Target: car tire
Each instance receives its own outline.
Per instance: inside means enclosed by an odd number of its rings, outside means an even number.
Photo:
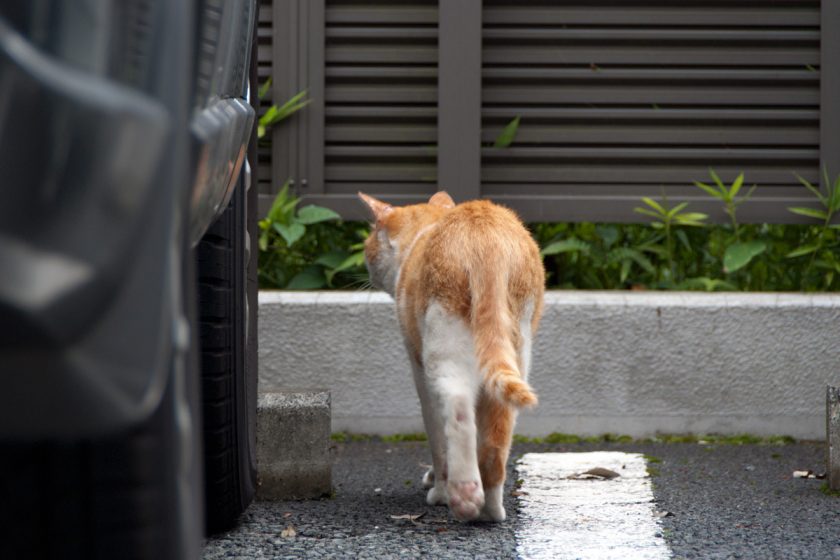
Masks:
[[[253,499],[256,487],[255,426],[256,420],[256,387],[257,373],[250,358],[256,356],[256,313],[249,303],[249,295],[257,286],[250,281],[250,242],[247,224],[247,180],[241,180],[226,211],[213,223],[196,248],[198,277],[198,311],[200,346],[203,413],[206,517],[208,535],[234,527],[239,516]]]

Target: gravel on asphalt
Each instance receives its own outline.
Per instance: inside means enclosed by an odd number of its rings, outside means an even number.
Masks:
[[[793,470],[825,471],[825,447],[819,443],[800,443],[784,445],[701,445],[694,443],[642,443],[514,444],[504,500],[509,519],[503,524],[465,524],[455,521],[444,507],[427,507],[420,480],[431,457],[425,442],[390,443],[377,440],[334,444],[333,495],[320,500],[302,501],[256,502],[244,513],[238,529],[207,539],[204,559],[315,558],[516,558],[517,519],[513,462],[524,453],[544,451],[563,452],[606,450],[641,452],[648,455],[657,510],[671,514],[661,519],[664,534],[675,558],[801,558],[805,559],[840,558],[840,498],[821,492],[822,480],[792,478]]]

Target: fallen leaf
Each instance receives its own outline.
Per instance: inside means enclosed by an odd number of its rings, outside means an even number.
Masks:
[[[283,515],[284,518],[288,518],[292,516],[293,515],[292,512],[285,512]]]
[[[807,470],[804,471],[793,471],[793,475],[792,473],[793,478],[809,478],[813,471]]]
[[[669,517],[675,515],[671,512],[667,511],[662,510],[664,511],[656,511],[654,514],[655,517],[660,518]]]
[[[436,532],[440,533],[448,531],[449,530],[445,527],[438,527],[437,529],[436,527]]]
[[[511,496],[516,497],[528,495],[528,493],[524,491],[517,490],[513,490],[510,494]]]
[[[620,476],[620,474],[612,470],[600,467],[596,467],[582,473],[576,473],[568,476],[567,479],[578,480],[609,480]]]
[[[288,525],[286,529],[282,530],[280,536],[283,538],[294,538],[297,534],[296,530],[294,529],[292,525]]]

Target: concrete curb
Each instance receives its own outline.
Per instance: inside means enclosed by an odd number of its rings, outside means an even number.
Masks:
[[[330,393],[326,391],[285,391],[281,392],[262,392],[258,398],[257,421],[257,457],[258,479],[257,500],[304,499],[321,497],[331,492],[330,426]]]
[[[660,432],[786,434],[801,438],[822,439],[825,435],[825,385],[837,385],[840,370],[840,295],[726,293],[718,294],[658,292],[561,292],[547,293],[544,320],[535,342],[531,381],[540,396],[540,407],[520,414],[518,433],[541,436],[554,431],[590,435],[608,432],[644,436]],[[377,292],[260,292],[260,389],[293,386],[329,387],[333,400],[332,429],[381,434],[423,430],[420,412],[392,301],[387,295]]]

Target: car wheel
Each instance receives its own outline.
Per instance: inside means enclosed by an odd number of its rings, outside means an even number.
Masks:
[[[253,498],[256,486],[255,431],[257,373],[252,358],[256,356],[256,310],[249,305],[249,291],[255,295],[256,285],[249,281],[250,242],[247,224],[247,180],[241,180],[226,211],[209,229],[196,248],[199,298],[198,308],[201,366],[205,471],[206,519],[208,534],[230,529]]]

